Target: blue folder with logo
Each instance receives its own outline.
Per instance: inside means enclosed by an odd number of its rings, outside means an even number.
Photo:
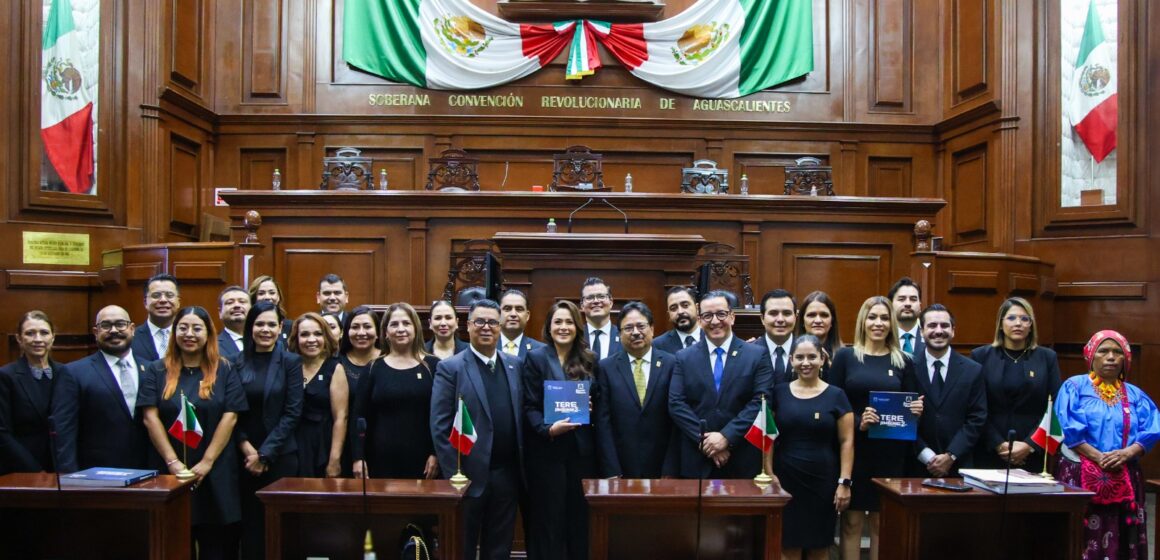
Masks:
[[[549,425],[566,418],[572,423],[583,424],[590,424],[589,400],[591,381],[566,381],[544,380],[544,411],[545,423]]]
[[[918,398],[918,393],[905,392],[870,391],[869,406],[875,409],[880,419],[879,424],[871,426],[868,431],[868,437],[878,439],[887,439],[911,441],[916,440],[919,417],[911,412],[907,405],[913,400]]]

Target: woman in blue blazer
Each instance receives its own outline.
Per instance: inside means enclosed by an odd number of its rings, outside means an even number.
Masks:
[[[49,417],[53,381],[63,370],[63,365],[51,359],[51,351],[54,340],[54,326],[46,314],[34,310],[24,314],[19,321],[16,333],[21,357],[0,369],[0,473],[54,471],[49,434]]]
[[[303,379],[301,358],[285,349],[284,345],[278,344],[283,318],[278,306],[265,300],[252,305],[246,319],[242,352],[235,363],[249,409],[240,416],[236,437],[243,464],[242,482],[242,517],[243,523],[242,556],[247,559],[264,558],[264,511],[254,492],[280,478],[298,476],[298,462],[295,432],[303,407]]]

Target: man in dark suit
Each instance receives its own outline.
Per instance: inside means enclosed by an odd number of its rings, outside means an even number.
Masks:
[[[585,280],[581,290],[581,309],[586,319],[585,333],[589,347],[596,356],[597,361],[601,360],[620,351],[620,344],[618,328],[609,320],[613,304],[611,289],[603,280],[597,277],[591,277]]]
[[[219,355],[232,363],[242,350],[243,331],[246,317],[251,305],[248,292],[240,286],[232,285],[222,290],[219,295],[219,317],[222,323],[223,327],[218,336]]]
[[[676,357],[652,346],[654,316],[644,303],[633,301],[622,307],[619,317],[619,329],[623,350],[601,361],[596,372],[596,380],[599,386],[596,425],[602,476],[650,479],[676,475],[676,433],[668,409],[668,394]]]
[[[319,283],[319,288],[316,294],[316,301],[320,308],[320,314],[329,313],[337,313],[340,324],[345,324],[346,318],[345,308],[349,301],[349,293],[343,279],[336,274],[330,273],[322,277]]]
[[[449,439],[460,396],[466,405],[477,436],[469,454],[459,458],[458,466],[471,481],[464,500],[465,534],[463,543],[464,559],[475,559],[477,543],[482,560],[507,560],[510,556],[517,507],[523,482],[521,362],[498,351],[500,324],[500,306],[493,300],[482,299],[472,303],[468,316],[469,350],[439,362],[433,384],[431,404],[431,433],[442,473],[449,478],[457,471],[457,451],[451,444]]]
[[[176,278],[170,274],[163,273],[152,276],[146,283],[144,289],[144,303],[148,316],[146,323],[137,327],[130,338],[132,342],[132,353],[143,360],[141,366],[164,357],[168,349],[171,326],[175,316],[181,305],[180,294]]]
[[[764,294],[761,301],[762,314],[761,319],[765,332],[764,336],[753,342],[766,350],[771,360],[775,385],[792,381],[792,367],[790,363],[790,352],[793,342],[793,335],[797,319],[797,301],[790,292],[779,287]]]
[[[530,317],[530,311],[526,295],[518,289],[509,289],[503,293],[499,302],[501,314],[500,350],[507,354],[515,356],[522,360],[526,357],[528,352],[545,344],[527,335],[525,330]]]
[[[922,309],[921,294],[921,288],[914,280],[908,277],[901,277],[890,289],[887,297],[891,301],[898,328],[897,336],[904,352],[911,356],[917,361],[923,354],[923,340],[919,314]]]
[[[692,288],[685,286],[677,286],[670,289],[666,295],[666,306],[669,319],[673,328],[657,337],[653,342],[653,347],[674,355],[681,350],[700,341],[702,334],[697,318],[698,314],[695,293]]]
[[[743,440],[744,436],[754,421],[759,409],[762,395],[769,399],[773,375],[768,353],[759,346],[744,343],[732,333],[734,317],[728,301],[728,294],[722,291],[711,291],[700,300],[700,324],[705,333],[703,341],[678,353],[670,387],[669,401],[670,413],[680,432],[679,459],[679,474],[686,478],[751,478],[761,472],[762,458],[760,451]]]
[[[919,314],[925,342],[925,351],[915,359],[915,372],[924,396],[924,413],[920,420],[918,436],[915,443],[918,461],[912,470],[915,476],[927,476],[942,477],[955,475],[960,468],[972,467],[972,452],[984,427],[987,411],[985,384],[979,364],[953,351],[950,344],[953,339],[955,322],[952,314],[942,304],[933,304]]]
[[[56,444],[59,471],[64,473],[96,467],[144,468],[148,441],[141,419],[136,413],[136,400],[145,361],[131,352],[133,324],[127,311],[117,306],[107,306],[98,313],[93,330],[99,351],[90,356],[66,365],[63,373],[57,378],[52,396],[51,415],[57,430]]]

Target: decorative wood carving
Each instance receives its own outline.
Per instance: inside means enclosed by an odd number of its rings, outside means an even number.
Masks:
[[[808,195],[833,196],[834,192],[832,178],[832,166],[823,166],[820,159],[806,156],[795,160],[795,165],[786,167],[785,172],[786,177],[784,194],[789,195],[797,194]]]
[[[932,233],[931,235],[932,227],[929,221],[925,220],[920,220],[916,222],[914,230],[915,238],[915,252],[930,252],[932,249],[931,243]]]
[[[728,170],[719,169],[715,160],[702,159],[693,162],[693,167],[684,168],[682,172],[681,192],[699,194],[727,194],[729,190],[728,179]]]
[[[603,154],[593,153],[588,146],[580,145],[575,145],[567,148],[563,154],[553,154],[553,178],[549,190],[565,192],[606,192],[610,190],[603,184]]]
[[[443,151],[439,158],[430,158],[428,178],[425,190],[448,191],[452,192],[461,191],[479,191],[478,170],[479,159],[469,155],[466,151],[459,149],[448,149]]]
[[[262,217],[258,211],[251,210],[244,213],[243,223],[246,233],[245,237],[240,245],[253,246],[260,246],[258,239],[257,231],[262,224]]]
[[[736,247],[723,243],[712,243],[704,246],[696,257],[697,269],[692,278],[693,284],[708,290],[727,290],[738,296],[738,305],[745,307],[754,305],[755,301],[748,268],[749,256],[739,253]],[[708,277],[702,277],[707,273]]]
[[[578,19],[593,18],[604,21],[623,23],[628,22],[649,22],[659,20],[665,8],[664,2],[654,3],[627,2],[612,0],[601,0],[582,2],[565,0],[533,1],[518,0],[514,1],[506,0],[498,2],[497,6],[500,17],[513,21],[526,22],[549,22],[567,19]]]
[[[459,249],[451,252],[447,283],[443,291],[441,299],[454,302],[462,289],[486,285],[486,274],[487,254],[495,252],[495,244],[492,240],[475,239],[464,241]]]
[[[326,190],[371,190],[372,164],[371,158],[361,156],[361,151],[351,146],[337,149],[335,156],[322,158],[324,169],[319,189]]]

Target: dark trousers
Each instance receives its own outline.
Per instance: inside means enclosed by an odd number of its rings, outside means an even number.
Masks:
[[[240,476],[242,521],[241,550],[243,560],[265,560],[265,526],[264,507],[255,492],[284,477],[298,477],[298,458],[296,453],[287,453],[274,460],[267,471],[260,476],[255,477],[242,467]]]
[[[237,560],[239,551],[240,527],[239,522],[227,525],[213,524],[200,524],[192,526],[192,540],[191,544],[193,548],[190,558],[196,560]]]
[[[531,515],[530,524],[525,531],[528,536],[528,556],[530,560],[588,560],[588,505],[583,493],[583,479],[596,477],[595,463],[592,458],[566,452],[564,457],[545,458],[541,457],[529,462]]]
[[[464,499],[465,535],[463,541],[463,559],[468,560],[475,560],[478,545],[480,560],[510,560],[514,535],[515,521],[520,491],[518,465],[490,470],[487,487],[479,497]]]

